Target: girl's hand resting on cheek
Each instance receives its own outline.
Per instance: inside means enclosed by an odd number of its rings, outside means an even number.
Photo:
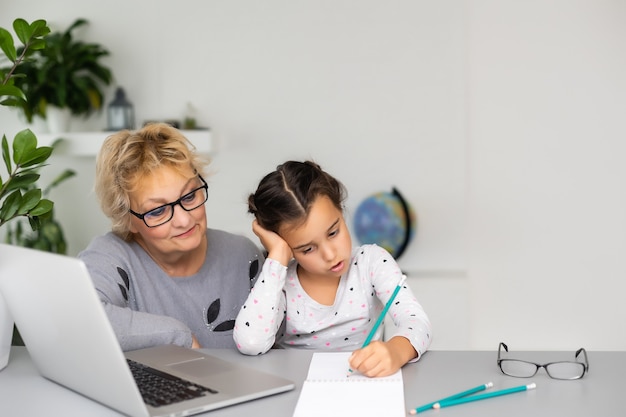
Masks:
[[[287,266],[290,261],[293,257],[292,249],[289,246],[277,233],[266,229],[261,226],[255,218],[252,225],[253,232],[258,236],[262,244],[268,253],[268,257],[281,263],[282,265]]]
[[[394,337],[386,342],[378,341],[374,341],[365,347],[358,350],[354,351],[349,360],[350,368],[351,369],[369,377],[382,377],[391,375],[397,371],[410,360],[416,357],[417,353],[413,347],[407,339],[403,337]]]

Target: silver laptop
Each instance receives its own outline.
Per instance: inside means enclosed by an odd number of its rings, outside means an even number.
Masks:
[[[182,416],[195,414],[287,391],[295,388],[292,381],[210,356],[201,351],[174,346],[162,346],[128,352],[122,351],[102,306],[84,263],[78,259],[4,244],[0,244],[0,292],[7,304],[35,365],[44,377],[130,416]],[[163,372],[188,381],[195,385],[186,391],[200,391],[199,397],[164,405],[145,402],[135,379],[129,365],[130,360],[144,365],[139,367],[151,374]]]

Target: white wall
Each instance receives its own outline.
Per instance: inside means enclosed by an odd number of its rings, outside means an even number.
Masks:
[[[501,338],[514,346],[550,346],[567,349],[583,346],[595,349],[626,349],[626,309],[622,298],[626,288],[626,220],[626,165],[623,161],[626,150],[626,42],[626,2],[618,1],[471,1],[468,16],[469,27],[468,110],[469,211],[468,260],[472,306],[471,346],[495,348]]]
[[[436,348],[495,348],[500,339],[517,348],[626,349],[624,326],[626,307],[617,298],[624,290],[625,266],[619,255],[626,249],[624,168],[618,159],[625,153],[623,116],[626,105],[625,3],[610,1],[410,1],[194,1],[80,2],[68,0],[49,2],[25,0],[1,7],[0,26],[7,27],[15,17],[47,19],[53,27],[64,28],[76,17],[86,17],[91,22],[83,37],[103,43],[113,52],[108,62],[136,108],[138,120],[183,117],[188,102],[195,107],[200,124],[211,126],[217,143],[208,212],[211,226],[251,235],[244,201],[262,175],[287,158],[314,158],[349,187],[348,215],[367,194],[397,186],[418,210],[418,234],[401,261],[436,326]],[[80,170],[80,175],[55,193],[59,215],[70,237],[70,252],[77,253],[94,235],[108,228],[91,193],[93,160],[57,157],[50,171],[70,164]],[[0,108],[3,131],[14,132],[23,127],[13,112]],[[75,125],[75,129],[104,129],[103,116]]]
[[[138,120],[182,118],[189,102],[196,108],[200,124],[210,126],[219,145],[214,164],[215,171],[208,208],[211,225],[251,235],[245,200],[262,176],[287,158],[313,158],[347,184],[350,191],[349,211],[368,194],[397,187],[415,206],[419,220],[419,232],[405,259],[406,269],[464,269],[465,156],[463,66],[463,16],[457,2],[447,1],[431,7],[402,1],[383,4],[375,1],[363,2],[308,1],[297,3],[282,1],[253,2],[179,1],[174,7],[170,1],[112,2],[64,2],[52,4],[38,2],[36,14],[28,1],[3,8],[2,19],[46,17],[53,27],[65,28],[75,17],[84,16],[91,22],[83,36],[99,41],[111,50],[110,66],[136,108]],[[104,119],[92,122],[96,130],[105,127]],[[71,221],[83,218],[79,212],[72,212]]]

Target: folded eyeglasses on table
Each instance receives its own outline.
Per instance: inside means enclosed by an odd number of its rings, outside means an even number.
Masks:
[[[498,349],[497,363],[501,371],[506,375],[521,378],[529,378],[535,375],[540,368],[544,368],[547,374],[551,378],[561,380],[574,380],[582,378],[589,370],[589,365],[586,350],[583,348],[578,349],[575,353],[573,361],[559,361],[541,364],[519,359],[511,358],[502,358],[503,354],[502,349],[508,354],[508,348],[506,344],[501,342]],[[578,361],[581,352],[584,362]]]

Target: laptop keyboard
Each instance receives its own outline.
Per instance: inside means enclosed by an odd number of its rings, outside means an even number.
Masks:
[[[144,402],[154,407],[158,407],[199,397],[209,394],[217,394],[216,390],[199,385],[160,371],[150,367],[131,360],[127,359],[128,364],[134,377]]]

